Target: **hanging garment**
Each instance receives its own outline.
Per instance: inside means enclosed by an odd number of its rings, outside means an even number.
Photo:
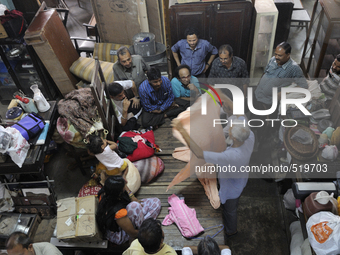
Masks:
[[[212,98],[205,94],[200,97],[197,100],[193,105],[177,117],[181,122],[184,128],[188,133],[192,139],[194,141],[205,151],[221,152],[226,149],[226,145],[222,125],[213,126],[213,119],[220,119],[220,106],[216,106]],[[189,162],[175,177],[167,188],[168,191],[173,186],[183,181],[195,173],[205,190],[205,193],[209,199],[212,206],[216,210],[220,205],[220,200],[218,194],[216,175],[216,173],[204,172],[196,171],[196,167],[203,167],[206,163],[204,159],[198,159],[192,152],[191,154],[188,146],[186,150],[182,147],[175,149],[173,156],[177,159]],[[201,105],[202,97],[206,97],[208,113],[207,115],[201,115]],[[185,141],[179,132],[174,127],[173,132],[174,137],[186,145]]]
[[[173,193],[168,199],[168,203],[172,206],[169,208],[169,213],[163,220],[162,224],[166,226],[170,225],[175,222],[180,231],[183,236],[188,238],[193,237],[204,231],[203,227],[202,227],[197,218],[195,209],[189,208],[185,203],[184,199],[181,199]]]

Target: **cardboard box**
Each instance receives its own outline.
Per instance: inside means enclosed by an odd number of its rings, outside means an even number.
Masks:
[[[87,196],[85,197],[77,198],[77,210],[78,218],[77,216],[76,235],[76,239],[87,242],[88,241],[98,241],[102,240],[101,235],[97,226],[95,217],[98,205],[98,199],[94,196]]]
[[[72,239],[76,237],[76,200],[75,196],[70,198],[62,199],[57,201],[58,208],[57,211],[57,238],[60,239]]]
[[[5,30],[5,29],[1,23],[0,25],[0,38],[7,38],[8,36],[8,35]]]
[[[98,199],[94,196],[89,196],[85,197],[77,198],[73,197],[60,200],[57,201],[58,206],[57,215],[57,239],[66,239],[70,242],[74,241],[91,242],[100,241],[102,240],[101,235],[97,226],[95,217],[98,205]]]

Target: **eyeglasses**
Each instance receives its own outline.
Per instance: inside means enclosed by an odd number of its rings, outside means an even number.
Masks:
[[[230,57],[226,58],[220,58],[220,61],[223,62],[227,62],[230,58]]]
[[[180,77],[181,81],[182,80],[190,79],[192,77],[190,75],[185,77]]]

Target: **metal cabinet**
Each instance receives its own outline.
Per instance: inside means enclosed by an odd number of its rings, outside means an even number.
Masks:
[[[314,5],[311,20],[311,22],[305,43],[301,61],[301,67],[305,74],[311,78],[322,78],[326,76],[327,72],[330,68],[333,61],[334,61],[335,57],[340,51],[340,9],[340,5],[336,1],[324,0],[317,0]]]
[[[252,53],[251,62],[250,74],[250,78],[256,78],[260,79],[263,73],[265,67],[269,61],[272,56],[272,51],[273,51],[275,35],[278,16],[278,11],[273,1],[271,0],[255,0],[255,13],[256,17],[254,33],[254,37]]]
[[[59,96],[55,85],[53,81],[42,64],[40,60],[31,46],[26,45],[24,41],[19,42],[6,39],[0,41],[0,98],[1,102],[6,104],[9,101],[14,98],[12,94],[19,90],[23,91],[26,95],[32,97],[34,92],[30,88],[31,85],[36,84],[48,100],[55,99]]]

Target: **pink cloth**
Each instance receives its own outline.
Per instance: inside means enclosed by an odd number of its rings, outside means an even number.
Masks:
[[[203,227],[202,227],[197,218],[195,209],[191,209],[185,204],[184,200],[179,199],[174,193],[168,199],[168,203],[172,206],[169,208],[169,213],[163,220],[162,224],[166,226],[170,225],[175,222],[180,231],[183,236],[188,238],[193,237],[204,231]]]
[[[211,97],[205,94],[200,97],[197,100],[192,106],[178,116],[184,128],[189,134],[192,139],[205,151],[221,152],[226,149],[225,138],[221,124],[213,128],[213,119],[220,119],[220,106],[215,104]],[[206,164],[205,159],[199,159],[192,153],[191,153],[189,148],[184,149],[181,147],[175,149],[173,156],[177,159],[188,162],[188,163],[175,177],[168,187],[167,191],[173,186],[179,183],[195,173],[203,186],[213,208],[217,209],[220,205],[220,200],[218,194],[216,175],[216,173],[211,173],[195,172],[195,166],[202,166]],[[201,101],[203,96],[207,96],[207,107],[208,111],[207,115],[201,115]],[[175,129],[173,129],[173,136],[186,145],[185,141],[179,132]]]

